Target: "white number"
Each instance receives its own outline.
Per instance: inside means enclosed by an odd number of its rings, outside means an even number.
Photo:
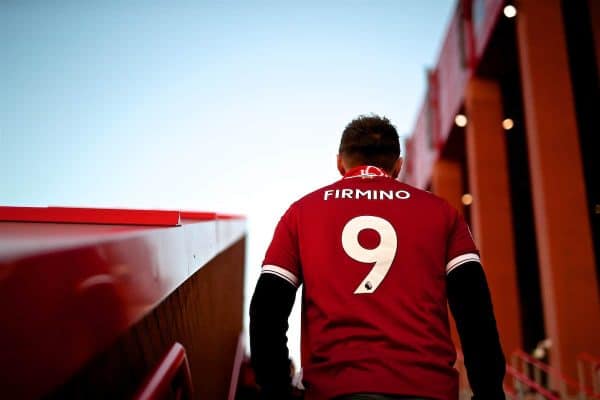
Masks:
[[[374,216],[360,216],[352,219],[345,225],[342,234],[342,244],[345,251],[352,259],[364,263],[375,263],[373,267],[369,273],[355,290],[353,294],[373,293],[382,282],[389,270],[396,254],[397,246],[397,235],[392,225],[386,220],[382,218]],[[378,246],[372,249],[365,248],[359,243],[358,238],[360,232],[366,229],[373,229],[379,234],[380,242]]]

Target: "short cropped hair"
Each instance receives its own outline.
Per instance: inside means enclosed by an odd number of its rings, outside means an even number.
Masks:
[[[399,137],[395,127],[390,122],[387,118],[376,115],[362,115],[349,123],[344,129],[341,140],[339,150],[339,154],[354,167],[360,165],[371,165],[379,167],[389,172],[393,169],[395,163],[398,159],[400,155],[400,150]]]

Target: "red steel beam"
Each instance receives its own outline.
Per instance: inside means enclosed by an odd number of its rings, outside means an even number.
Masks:
[[[104,224],[158,226],[176,226],[180,225],[180,211],[153,210],[113,209],[78,208],[62,207],[20,207],[0,206],[0,221],[29,222],[66,223]]]

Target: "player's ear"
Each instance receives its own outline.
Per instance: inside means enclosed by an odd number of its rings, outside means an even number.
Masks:
[[[337,168],[339,172],[342,176],[344,176],[346,172],[343,162],[341,154],[338,154],[337,157]]]
[[[397,178],[400,172],[402,165],[403,161],[403,157],[399,157],[394,164],[394,166],[392,170],[392,176],[395,180]]]

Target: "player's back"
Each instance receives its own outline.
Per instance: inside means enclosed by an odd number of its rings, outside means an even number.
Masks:
[[[452,366],[456,355],[449,333],[445,283],[447,263],[453,256],[449,252],[460,254],[472,249],[455,250],[462,245],[448,243],[453,234],[456,212],[444,201],[429,193],[399,182],[387,176],[377,176],[364,168],[351,171],[340,181],[311,193],[292,205],[287,216],[296,230],[303,292],[302,360],[308,398],[327,398],[346,393],[361,392],[400,393],[452,400],[456,395],[456,374]]]

